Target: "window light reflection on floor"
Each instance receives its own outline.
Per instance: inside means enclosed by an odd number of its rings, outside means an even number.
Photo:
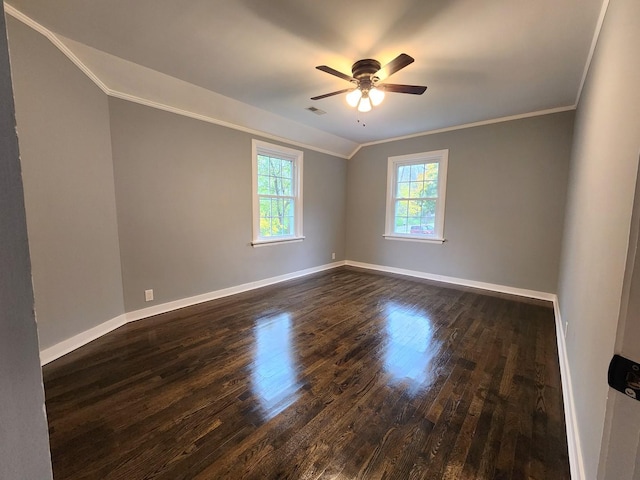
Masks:
[[[264,412],[265,420],[273,418],[297,400],[298,396],[298,391],[301,386],[298,380],[291,336],[292,321],[289,313],[282,313],[277,315],[262,318],[258,320],[254,330],[256,344],[254,361],[252,365],[252,380],[254,392]]]
[[[433,326],[430,319],[422,312],[416,311],[396,303],[388,302],[383,310],[385,317],[385,331],[387,338],[384,354],[384,368],[397,381],[408,381],[414,388],[428,385],[432,380],[431,364],[440,349],[440,342],[434,339]]]

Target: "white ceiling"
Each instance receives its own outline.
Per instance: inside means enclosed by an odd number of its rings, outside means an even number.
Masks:
[[[304,142],[306,137],[289,131],[324,132],[335,144],[334,151],[348,150],[355,145],[498,118],[574,106],[579,93],[603,0],[380,0],[373,2],[334,0],[192,0],[185,2],[162,0],[53,0],[11,0],[11,5],[52,32],[112,89],[131,94],[156,80],[179,82],[191,91],[190,101],[179,105],[181,109],[200,110],[202,115],[216,115],[215,107],[203,103],[227,102],[226,110],[241,110],[248,105],[253,108],[238,116],[253,117],[261,109],[266,124],[283,121],[281,129],[273,134]],[[387,80],[392,83],[427,85],[429,90],[422,96],[388,94],[382,105],[363,115],[345,104],[344,95],[311,102],[310,97],[348,87],[349,83],[313,68],[325,64],[349,74],[354,60],[373,57],[384,64],[403,52],[413,56],[416,61]],[[312,105],[328,113],[319,117],[305,109]],[[179,100],[155,98],[156,102],[181,104]],[[242,124],[242,119],[233,119],[228,122]],[[165,91],[177,90],[166,83]],[[246,126],[260,129],[249,121]]]

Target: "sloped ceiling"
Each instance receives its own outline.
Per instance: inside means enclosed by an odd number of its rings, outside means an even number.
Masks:
[[[493,0],[485,3],[474,0],[383,0],[376,2],[325,0],[237,0],[233,1],[103,0],[11,0],[10,13],[16,9],[51,32],[107,86],[109,91],[137,97],[152,97],[150,101],[260,131],[346,156],[361,144],[495,119],[575,107],[603,7],[603,0]],[[428,85],[428,91],[422,96],[388,94],[382,105],[363,115],[346,105],[343,95],[312,102],[309,97],[349,87],[349,83],[314,69],[323,63],[349,74],[354,60],[373,57],[384,64],[404,51],[417,61],[388,79],[393,83]],[[305,109],[313,105],[327,112],[318,116]]]

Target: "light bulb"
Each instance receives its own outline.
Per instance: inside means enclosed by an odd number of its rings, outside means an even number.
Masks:
[[[356,89],[352,91],[346,95],[346,100],[349,105],[353,107],[356,107],[362,96],[362,94],[361,90],[356,88]]]
[[[378,106],[383,100],[385,96],[385,95],[384,91],[375,87],[373,87],[369,92],[369,97],[373,106]]]
[[[363,96],[360,101],[358,105],[358,111],[363,113],[368,112],[372,109],[371,101],[370,100],[368,96]]]

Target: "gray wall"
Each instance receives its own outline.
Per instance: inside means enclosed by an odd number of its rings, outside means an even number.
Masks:
[[[610,480],[631,480],[640,478],[640,406],[636,401],[610,389],[608,393],[604,424],[604,430],[600,456],[601,460],[598,469],[598,478]],[[633,360],[640,361],[640,303],[640,177],[636,182],[630,235],[619,318],[616,337],[615,352]]]
[[[562,320],[568,324],[566,342],[576,406],[577,420],[588,479],[596,478],[601,450],[607,396],[610,392],[606,382],[607,367],[614,350],[620,307],[640,144],[640,66],[638,52],[640,41],[640,3],[636,0],[611,0],[585,86],[578,107],[570,176],[568,202],[558,294]]]
[[[18,133],[21,150],[36,307],[41,347],[46,348],[124,313],[117,227],[107,97],[47,39],[13,18],[9,18],[8,24],[15,93]]]
[[[250,244],[252,237],[251,145],[253,135],[117,99],[109,99],[125,308],[129,311],[333,262],[330,253],[335,252],[337,261],[345,258],[344,234],[345,214],[346,160],[304,149],[304,234],[306,238],[303,242],[253,248]],[[146,303],[144,299],[144,289],[154,289],[155,301]]]
[[[574,112],[561,113],[424,136],[362,148],[348,164],[347,231],[347,258],[351,260],[546,292],[556,292]],[[447,241],[443,245],[389,240],[382,238],[384,232],[387,162],[389,156],[430,151],[449,148],[449,158],[444,235]]]
[[[44,411],[44,395],[39,361],[38,342],[34,313],[25,212],[18,146],[15,130],[14,109],[3,6],[0,6],[0,246],[0,479],[7,480],[39,479],[44,480],[52,478],[47,427]]]

